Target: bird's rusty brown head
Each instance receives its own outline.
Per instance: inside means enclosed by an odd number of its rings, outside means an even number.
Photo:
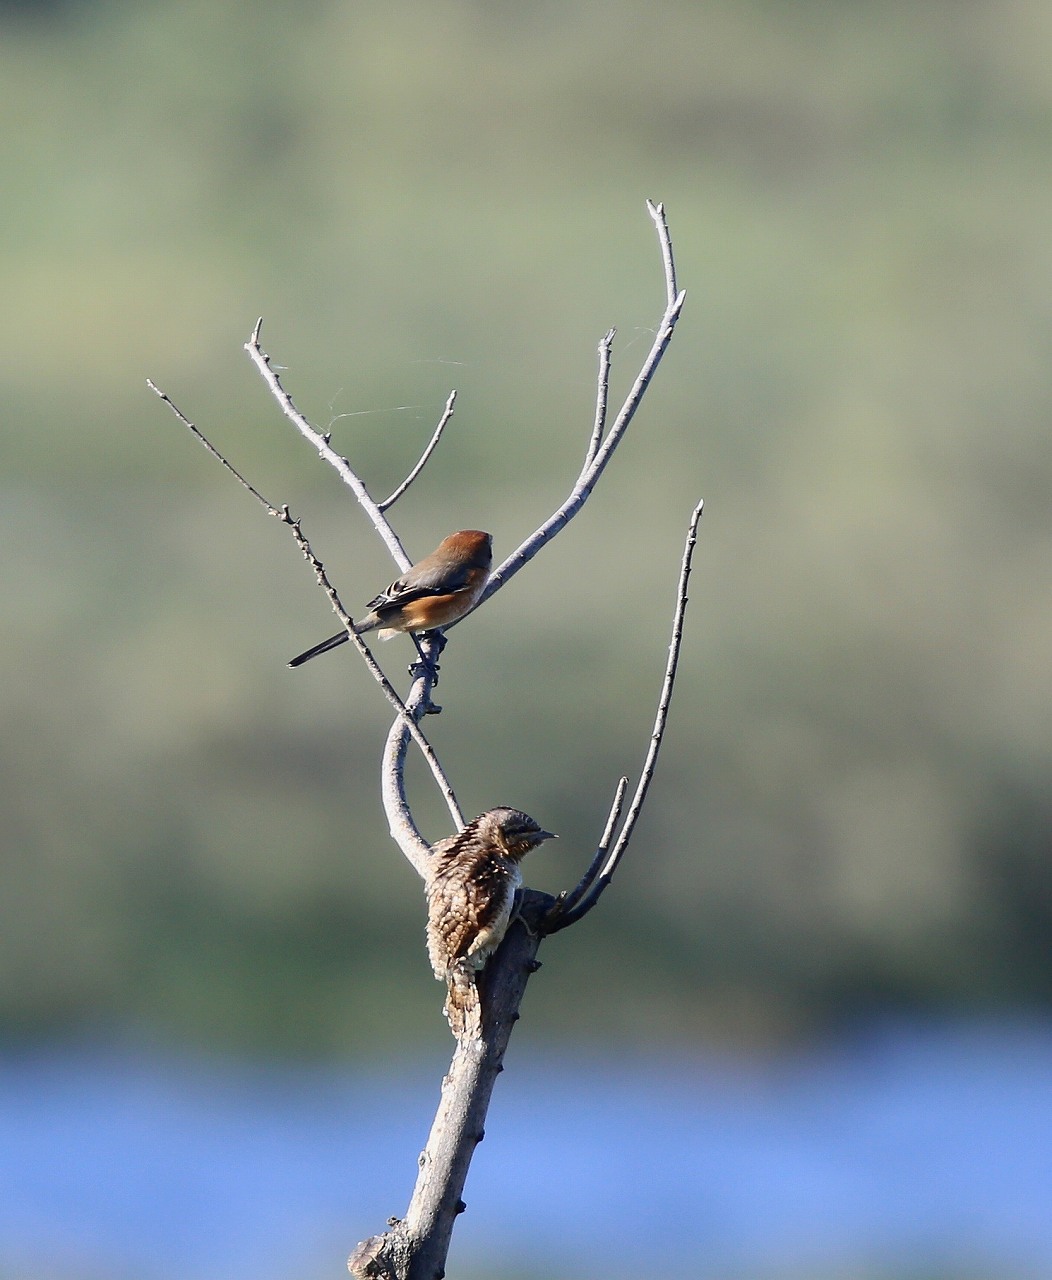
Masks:
[[[459,530],[445,537],[434,555],[444,552],[462,556],[474,566],[489,569],[492,563],[492,534],[478,530]]]

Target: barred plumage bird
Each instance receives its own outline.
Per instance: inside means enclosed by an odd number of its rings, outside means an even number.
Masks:
[[[520,810],[500,806],[478,816],[459,834],[436,843],[432,848],[425,886],[428,904],[427,947],[436,978],[447,982],[446,1016],[457,1040],[477,1039],[481,1034],[481,1013],[476,976],[503,939],[509,925],[516,893],[522,884],[521,859],[541,842],[555,837]]]

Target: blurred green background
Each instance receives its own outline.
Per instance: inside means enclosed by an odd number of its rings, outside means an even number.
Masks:
[[[2,404],[3,894],[0,898],[0,1028],[15,1043],[90,1030],[238,1051],[377,1057],[443,1038],[438,993],[425,962],[420,884],[388,840],[376,780],[387,707],[349,648],[293,673],[284,662],[335,625],[291,538],[228,479],[144,386],[151,376],[273,502],[289,502],[353,611],[393,576],[390,561],[346,490],[284,422],[241,348],[256,321],[291,394],[383,497],[415,461],[454,386],[458,412],[434,461],[394,513],[411,556],[459,526],[491,529],[502,558],[556,506],[575,478],[591,421],[597,339],[617,325],[612,399],[630,386],[664,302],[660,260],[644,197],[665,201],[688,306],[656,383],[592,502],[535,564],[450,638],[431,733],[466,810],[518,804],[564,837],[527,865],[530,883],[553,892],[574,882],[593,849],[617,775],[639,772],[660,680],[683,533],[695,499],[706,498],[681,675],[659,773],[630,855],[599,912],[547,945],[523,1023],[535,1041],[777,1045],[874,1009],[1048,1009],[1051,908],[1052,368],[1052,10],[1032,0],[926,3],[434,3],[16,4],[0,7],[0,97],[4,120]],[[449,829],[426,775],[413,767],[413,790],[429,837]],[[400,679],[411,648],[399,639],[379,652]]]

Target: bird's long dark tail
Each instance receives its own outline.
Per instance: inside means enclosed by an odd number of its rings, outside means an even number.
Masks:
[[[309,649],[290,660],[287,665],[291,668],[296,668],[309,660],[346,642],[350,638],[345,630],[332,636]]]

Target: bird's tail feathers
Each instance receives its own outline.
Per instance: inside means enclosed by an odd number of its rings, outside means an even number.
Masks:
[[[448,990],[444,1011],[452,1032],[459,1042],[482,1039],[481,1005],[474,971],[459,966],[450,971],[447,978]]]
[[[346,642],[349,638],[347,631],[343,630],[305,651],[289,661],[287,665],[291,668],[295,668],[315,657],[332,649]],[[353,626],[356,634],[363,634],[373,630],[381,625],[381,620],[376,614],[371,612]],[[396,631],[380,631],[380,639],[387,639],[396,634]]]
[[[311,659],[334,648],[348,640],[348,635],[345,630],[319,643],[290,660],[287,665],[291,668],[297,667]]]

